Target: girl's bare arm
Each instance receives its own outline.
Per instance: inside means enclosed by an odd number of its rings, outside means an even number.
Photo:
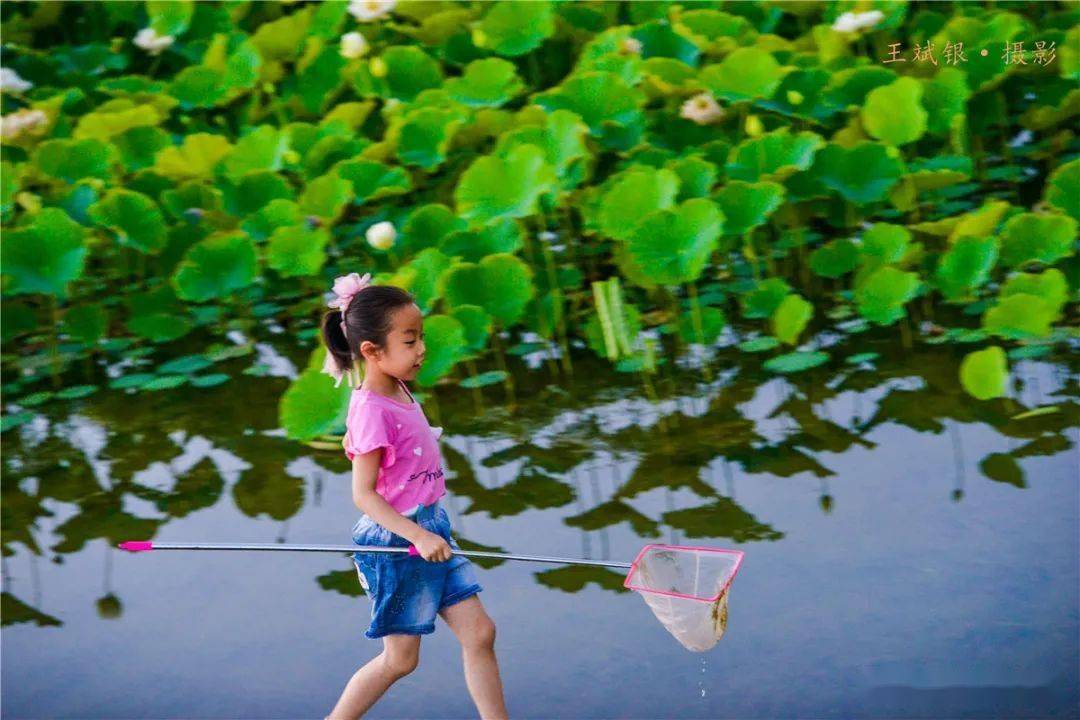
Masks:
[[[376,482],[384,448],[378,448],[367,453],[355,455],[353,460],[352,487],[353,500],[357,507],[379,525],[408,540],[415,545],[426,531],[416,523],[403,516],[375,491]]]

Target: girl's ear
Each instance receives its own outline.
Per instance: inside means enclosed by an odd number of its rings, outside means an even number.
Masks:
[[[380,348],[370,341],[362,341],[358,349],[363,358],[367,358],[376,359]]]

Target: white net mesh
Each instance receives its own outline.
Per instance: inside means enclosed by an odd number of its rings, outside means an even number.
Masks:
[[[743,552],[710,548],[663,545],[650,545],[642,549],[623,585],[640,593],[661,623],[686,649],[702,652],[712,648],[726,631],[728,613],[727,605],[731,582],[742,560]]]

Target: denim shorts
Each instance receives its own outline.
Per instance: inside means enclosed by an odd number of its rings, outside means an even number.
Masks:
[[[481,591],[473,565],[466,557],[455,555],[445,562],[428,562],[421,557],[400,553],[357,552],[352,555],[360,582],[371,599],[371,623],[364,635],[373,639],[390,634],[422,635],[434,632],[435,617],[439,611]],[[409,547],[410,542],[364,516],[351,530],[354,544],[390,547]],[[414,516],[407,516],[423,528],[444,538],[454,551],[460,548],[451,536],[451,524],[446,511],[436,502],[428,506],[420,505]]]

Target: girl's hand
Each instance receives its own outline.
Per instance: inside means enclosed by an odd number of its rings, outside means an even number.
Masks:
[[[423,535],[413,544],[419,553],[426,561],[433,562],[442,562],[448,560],[452,557],[452,549],[443,537],[435,533],[426,530]]]

